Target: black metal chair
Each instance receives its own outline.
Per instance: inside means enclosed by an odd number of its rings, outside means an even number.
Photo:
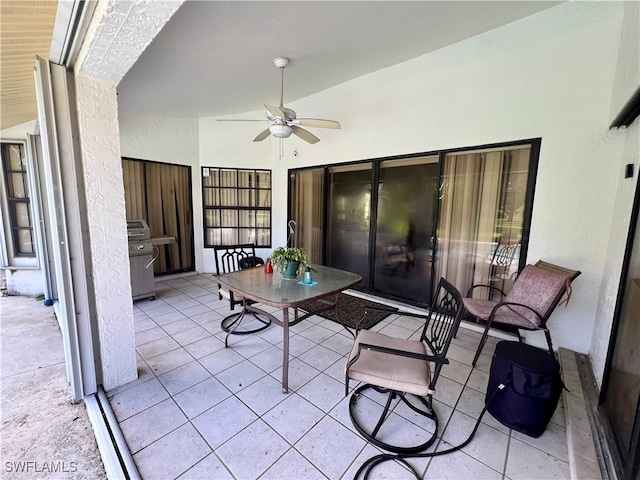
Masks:
[[[462,309],[462,297],[456,288],[442,277],[427,316],[402,312],[402,315],[425,319],[425,323],[419,340],[406,339],[390,337],[381,333],[364,330],[358,332],[347,363],[344,395],[348,394],[350,379],[363,383],[353,391],[349,404],[349,413],[356,430],[371,443],[390,452],[405,454],[418,453],[428,448],[437,438],[438,422],[432,399],[442,366],[449,363],[446,356],[451,341],[461,319]],[[413,411],[433,421],[433,434],[416,425],[398,413],[401,408],[400,400]],[[405,432],[398,438],[398,424],[400,420],[411,432]],[[362,412],[370,412],[376,409],[381,411],[372,419]],[[418,401],[413,403],[410,398]]]
[[[228,338],[230,334],[237,334],[241,335],[255,333],[264,330],[271,324],[271,320],[267,317],[250,310],[249,306],[255,302],[236,295],[218,284],[218,288],[219,298],[229,300],[231,310],[234,310],[235,306],[242,305],[242,311],[229,315],[221,321],[221,327],[223,331],[227,332],[225,339],[225,347],[228,347]],[[253,268],[264,265],[264,260],[255,255],[255,246],[252,244],[244,244],[240,245],[215,246],[214,250],[217,274],[218,275],[248,268]],[[253,317],[251,323],[259,323],[258,327],[239,328],[249,314]]]
[[[508,294],[497,288],[490,285],[474,285],[468,291],[464,300],[465,314],[469,314],[480,323],[486,325],[472,364],[474,368],[488,337],[489,328],[495,328],[516,334],[519,341],[524,342],[519,330],[526,330],[533,331],[540,330],[544,331],[550,355],[554,355],[551,335],[546,323],[564,295],[568,293],[567,302],[571,293],[571,282],[579,276],[582,272],[569,269],[543,261],[539,261],[534,265],[527,265],[516,279]],[[474,298],[472,296],[476,288],[484,288],[500,293],[500,300],[496,301]]]

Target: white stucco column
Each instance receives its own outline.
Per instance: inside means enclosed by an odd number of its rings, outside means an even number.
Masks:
[[[117,115],[117,101],[115,85],[80,75],[76,77],[76,98],[86,200],[86,205],[89,229],[95,308],[99,337],[104,389],[109,390],[137,378],[133,313],[130,282],[125,205]]]
[[[124,191],[118,122],[117,85],[152,40],[181,5],[182,1],[137,2],[118,0],[99,0],[74,67],[76,90],[76,101],[87,211],[89,247],[91,258],[91,274],[94,290],[94,302],[100,347],[101,369],[104,388],[108,390],[134,380],[137,376],[133,312],[129,268]]]

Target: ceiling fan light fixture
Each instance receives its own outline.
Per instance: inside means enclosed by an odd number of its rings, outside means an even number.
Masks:
[[[288,138],[293,133],[293,129],[290,126],[282,124],[274,124],[269,127],[269,129],[272,135],[277,138]]]

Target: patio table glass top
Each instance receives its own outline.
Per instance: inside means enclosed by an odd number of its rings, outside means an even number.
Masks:
[[[294,319],[290,320],[289,307],[296,307],[305,301],[334,295],[359,283],[362,279],[360,275],[325,266],[313,265],[315,284],[307,285],[301,283],[301,274],[295,279],[286,279],[278,272],[267,274],[264,268],[260,267],[241,270],[218,276],[217,281],[232,291],[246,298],[259,303],[282,309],[282,320],[254,306],[246,306],[250,310],[268,316],[272,321],[283,328],[283,352],[282,389],[284,393],[288,393],[289,335],[289,326],[294,325],[308,317],[311,313],[299,317],[297,307],[295,310]]]
[[[303,275],[298,275],[297,279],[286,279],[277,271],[268,275],[263,267],[252,268],[221,275],[216,279],[223,285],[249,299],[272,306],[282,308],[293,307],[305,301],[337,293],[353,286],[360,282],[362,278],[358,274],[320,265],[311,265],[314,270],[313,277],[315,284],[309,285],[300,284]]]

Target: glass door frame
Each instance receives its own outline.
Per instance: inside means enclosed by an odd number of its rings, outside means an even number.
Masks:
[[[622,480],[632,480],[640,474],[640,398],[637,403],[631,434],[628,458],[623,458],[621,453],[618,449],[616,439],[604,405],[606,400],[612,373],[615,350],[622,314],[632,254],[636,242],[640,242],[640,238],[636,238],[636,231],[640,217],[640,181],[637,181],[626,244],[615,307],[602,384],[598,401],[598,417],[602,422],[604,434],[617,476]]]
[[[177,167],[186,169],[188,185],[188,210],[185,216],[190,232],[189,238],[185,239],[191,252],[190,259],[191,267],[180,268],[154,273],[154,277],[159,277],[195,271],[195,230],[193,200],[193,167],[190,165],[127,157],[123,156],[121,162],[128,161],[140,163],[143,172],[142,179],[141,192],[144,197],[144,220],[149,223],[150,211],[149,213],[147,166],[152,165],[171,167]],[[158,248],[164,248],[167,256],[166,249],[172,245],[180,245],[182,240],[176,236],[177,243],[158,245]],[[126,194],[126,185],[125,187],[125,196]],[[204,214],[203,216],[203,225],[204,223]]]
[[[530,240],[531,224],[533,209],[533,204],[541,144],[541,138],[533,138],[512,142],[498,143],[460,148],[449,149],[440,151],[440,184],[441,186],[445,159],[448,155],[457,154],[478,150],[497,150],[501,149],[529,145],[531,150],[530,153],[526,191],[524,203],[525,208],[523,214],[522,235],[520,243],[520,252],[518,266],[518,273],[526,266],[529,241]],[[436,262],[435,258],[437,250],[438,237],[434,233],[434,260],[432,268],[432,279],[435,274]],[[440,222],[440,203],[438,200],[436,222],[436,229]]]
[[[372,185],[377,185],[380,177],[380,163],[387,161],[412,159],[420,157],[437,156],[439,160],[439,174],[438,185],[442,185],[442,180],[444,160],[447,155],[462,153],[475,150],[489,150],[522,146],[529,146],[531,150],[530,154],[523,221],[518,273],[525,267],[530,236],[532,213],[540,150],[542,139],[538,137],[514,141],[438,150],[352,161],[308,166],[288,169],[287,218],[291,218],[292,212],[291,206],[292,198],[291,182],[297,172],[312,169],[324,169],[323,230],[323,249],[322,262],[326,263],[327,253],[328,207],[330,168],[339,167],[368,163],[372,163]],[[377,227],[378,201],[378,195],[377,188],[372,188],[369,233],[369,254],[367,270],[369,280],[366,285],[360,285],[357,289],[373,294],[373,285],[375,262],[370,252],[375,251]],[[433,258],[431,269],[431,284],[429,290],[429,298],[433,296],[436,269],[438,242],[437,235],[434,231]],[[427,301],[409,301],[377,292],[376,295],[421,307],[427,306]],[[436,211],[434,227],[437,231],[440,220],[440,198],[436,202]]]

